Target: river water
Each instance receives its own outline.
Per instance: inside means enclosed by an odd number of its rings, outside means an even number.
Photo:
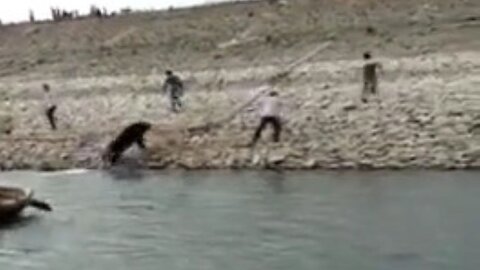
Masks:
[[[49,214],[27,209],[19,222],[0,226],[0,269],[43,269],[47,270],[99,269],[238,270],[375,269],[480,269],[480,183],[477,172],[290,172],[281,174],[277,172],[151,172],[147,171],[111,173],[93,171],[82,173],[47,173],[17,172],[0,174],[0,183],[34,188],[37,196],[49,200],[55,211]]]

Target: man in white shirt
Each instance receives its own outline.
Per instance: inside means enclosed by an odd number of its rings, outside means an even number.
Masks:
[[[269,95],[262,100],[261,115],[260,113],[261,119],[260,123],[255,132],[251,143],[250,144],[251,147],[255,146],[263,131],[269,123],[273,128],[273,141],[277,143],[280,139],[280,135],[282,127],[281,122],[280,113],[281,105],[278,97],[278,93],[272,90]]]
[[[45,112],[51,128],[52,130],[56,130],[57,128],[56,123],[55,112],[57,108],[52,99],[50,91],[50,86],[47,84],[43,84],[44,98]]]

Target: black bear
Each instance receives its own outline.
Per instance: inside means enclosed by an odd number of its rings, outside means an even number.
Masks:
[[[102,161],[111,165],[115,164],[123,153],[125,151],[135,143],[142,149],[146,148],[144,141],[144,134],[151,128],[151,124],[146,122],[137,122],[128,126],[111,142],[109,144],[102,156]]]

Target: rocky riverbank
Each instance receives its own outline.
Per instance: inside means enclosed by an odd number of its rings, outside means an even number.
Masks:
[[[190,82],[186,98],[186,111],[177,115],[169,113],[166,98],[154,90],[163,79],[161,75],[136,76],[50,81],[57,95],[60,131],[50,132],[46,121],[41,114],[42,104],[32,87],[40,84],[40,79],[15,84],[21,97],[14,97],[4,104],[11,119],[3,121],[11,126],[11,134],[2,136],[0,143],[0,167],[5,170],[18,169],[33,169],[46,170],[84,167],[98,169],[100,153],[109,140],[124,126],[133,121],[141,120],[153,122],[157,128],[147,134],[148,152],[141,156],[142,164],[152,168],[219,169],[248,169],[271,168],[298,169],[383,169],[426,168],[459,169],[480,167],[480,55],[477,50],[447,53],[427,54],[414,57],[379,59],[384,65],[379,97],[366,104],[359,102],[361,62],[354,60],[328,61],[305,63],[298,68],[281,84],[276,87],[284,101],[285,130],[280,143],[269,143],[268,131],[255,149],[243,147],[249,141],[257,122],[254,104],[223,127],[206,133],[187,134],[180,131],[184,127],[203,123],[223,117],[252,96],[259,82],[281,70],[277,67],[268,66],[245,69],[227,69],[197,72],[181,72]],[[126,157],[139,155],[133,149]],[[13,82],[4,80],[4,85]]]

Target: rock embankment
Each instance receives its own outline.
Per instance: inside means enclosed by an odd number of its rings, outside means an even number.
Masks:
[[[310,63],[302,65],[277,87],[284,102],[283,112],[285,127],[281,143],[269,143],[268,131],[255,149],[242,147],[249,141],[257,122],[254,105],[221,128],[206,133],[186,134],[180,131],[185,127],[221,118],[254,95],[255,84],[279,70],[275,67],[257,67],[253,69],[231,69],[197,72],[180,72],[190,82],[185,101],[186,111],[177,115],[168,112],[168,101],[156,89],[163,78],[158,75],[83,79],[81,84],[69,79],[50,81],[59,105],[58,112],[60,131],[51,133],[42,114],[41,98],[34,87],[42,81],[15,82],[4,79],[2,86],[15,88],[19,94],[2,101],[2,131],[7,124],[12,133],[2,135],[0,142],[0,168],[5,169],[62,169],[79,167],[98,168],[100,151],[122,126],[138,120],[149,121],[159,127],[147,135],[148,153],[142,157],[146,165],[151,168],[215,169],[237,168],[334,169],[353,168],[369,169],[402,168],[480,168],[480,58],[479,52],[466,52],[424,55],[419,57],[381,59],[386,73],[382,77],[379,96],[365,105],[359,101],[360,82],[359,73],[360,62],[347,60]]]

